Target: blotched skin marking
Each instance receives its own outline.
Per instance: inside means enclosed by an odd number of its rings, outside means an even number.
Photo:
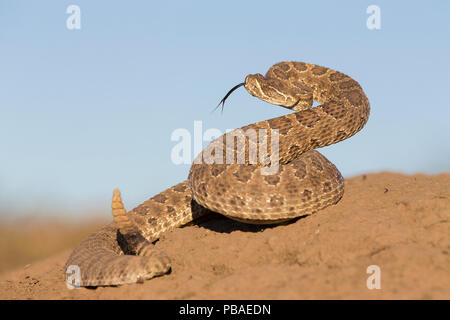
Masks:
[[[277,129],[279,130],[279,134],[280,134],[284,135],[288,133],[288,131],[292,128],[292,124],[289,118],[282,118],[284,119],[280,121],[279,126]]]
[[[336,119],[340,119],[344,117],[345,117],[346,113],[347,112],[345,108],[341,107],[343,106],[337,103],[331,102],[323,105],[322,106],[322,110],[329,115]]]
[[[312,159],[311,162],[311,167],[317,171],[322,171],[323,169],[323,167],[321,163],[315,159]]]
[[[329,80],[333,82],[337,82],[343,80],[343,79],[347,79],[349,78],[345,75],[339,72],[331,72],[329,76]]]
[[[315,111],[311,110],[306,110],[301,113],[296,113],[296,117],[300,124],[301,124],[306,127],[311,128],[320,120],[320,118],[316,113]]]
[[[309,190],[305,189],[302,194],[302,199],[303,201],[307,201],[311,200],[312,196],[312,192]]]
[[[153,197],[154,202],[155,201],[161,203],[165,203],[167,201],[167,197],[162,194],[159,194]]]
[[[294,61],[293,66],[297,71],[302,72],[306,71],[308,68],[307,64],[302,62],[295,62]]]
[[[226,166],[224,165],[218,165],[214,166],[211,170],[211,174],[216,177],[220,175],[222,172],[226,170]]]
[[[281,70],[285,72],[289,71],[291,68],[292,67],[288,64],[280,64],[279,66],[279,70]]]
[[[362,96],[360,91],[354,90],[344,94],[344,95],[350,103],[351,105],[356,106],[360,106],[362,103],[363,105],[363,96]],[[368,120],[364,118],[362,118],[360,119],[366,120]]]
[[[329,192],[332,190],[332,186],[331,182],[327,181],[323,183],[323,191],[324,193]]]
[[[265,176],[264,179],[265,180],[267,184],[272,185],[277,185],[280,181],[280,177],[275,175],[267,175],[269,176]]]
[[[180,184],[176,186],[172,189],[177,192],[183,193],[187,190],[187,186],[186,185],[182,185]]]
[[[284,70],[275,70],[274,73],[277,77],[287,80],[289,78],[288,74],[286,74]]]
[[[170,270],[170,260],[165,254],[156,250],[152,244],[162,233],[195,220],[205,214],[215,211],[236,220],[247,223],[279,223],[299,216],[311,214],[339,201],[343,194],[343,178],[335,166],[318,152],[312,149],[326,146],[351,137],[363,127],[368,119],[370,111],[369,102],[360,85],[350,77],[337,71],[308,63],[287,61],[273,65],[264,76],[260,74],[248,75],[243,85],[250,94],[264,101],[287,108],[296,113],[244,126],[242,130],[279,129],[279,171],[270,175],[263,175],[259,167],[263,164],[259,158],[257,164],[250,164],[248,142],[245,150],[231,150],[235,156],[240,152],[245,153],[245,164],[207,164],[199,161],[215,154],[217,145],[222,154],[217,154],[225,163],[226,136],[219,137],[207,146],[191,167],[188,179],[151,198],[130,212],[126,213],[119,194],[115,190],[112,203],[114,222],[91,235],[78,246],[68,259],[66,266],[77,265],[81,268],[81,286],[114,285],[139,282],[164,274]],[[312,108],[313,99],[321,105]]]
[[[357,87],[358,85],[358,84],[355,80],[351,79],[350,79],[343,82],[339,83],[339,88],[343,90],[351,89]]]
[[[306,164],[301,160],[298,160],[294,162],[294,168],[296,169],[295,172],[295,176],[299,179],[304,179],[306,176],[307,172],[306,168]]]
[[[318,76],[320,76],[326,73],[328,70],[327,68],[319,66],[316,66],[312,68],[312,74]]]
[[[255,169],[253,167],[245,166],[240,166],[238,170],[233,174],[236,178],[236,180],[241,182],[244,183],[248,182],[250,179],[252,175],[252,171]]]

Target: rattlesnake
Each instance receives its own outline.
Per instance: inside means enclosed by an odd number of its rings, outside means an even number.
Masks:
[[[312,149],[326,146],[348,138],[363,128],[369,117],[369,102],[360,85],[348,76],[328,68],[306,63],[289,61],[274,64],[264,77],[260,74],[248,75],[243,83],[232,89],[224,99],[238,86],[243,85],[250,94],[267,102],[297,111],[287,115],[255,123],[224,135],[214,140],[199,154],[191,167],[188,179],[154,196],[127,214],[123,206],[119,190],[114,191],[112,206],[114,222],[91,235],[74,250],[66,263],[65,270],[72,265],[79,267],[79,286],[115,285],[138,282],[167,273],[170,268],[170,260],[165,254],[155,249],[152,243],[164,232],[192,221],[211,210],[246,223],[276,223],[312,213],[338,202],[342,197],[344,190],[343,178],[334,165],[318,152]],[[267,129],[267,146],[278,137],[278,172],[274,174],[262,174],[261,167],[268,167],[268,163],[258,158],[256,164],[251,162],[249,154],[252,141],[248,140],[242,150],[231,149],[225,142],[228,135],[240,136],[249,129]],[[234,160],[243,155],[244,163],[227,163],[225,157],[227,147]],[[266,159],[272,164],[276,150],[271,147]],[[223,163],[208,164],[202,159],[224,159]],[[312,108],[313,100],[321,104]],[[66,280],[74,282],[66,272]]]

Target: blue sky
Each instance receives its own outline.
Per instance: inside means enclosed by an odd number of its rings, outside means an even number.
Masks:
[[[251,73],[264,73],[274,63],[285,60],[305,61],[334,68],[355,78],[362,85],[371,103],[371,116],[365,128],[352,138],[321,150],[341,171],[345,177],[384,170],[412,173],[422,172],[431,174],[450,171],[450,62],[450,1],[349,1],[344,3],[336,1],[225,1],[154,2],[148,1],[1,1],[0,8],[0,215],[53,214],[84,217],[94,209],[107,218],[113,187],[121,188],[127,209],[131,209],[147,198],[185,179],[190,165],[173,165],[170,156],[175,143],[170,138],[174,129],[185,128],[192,132],[195,119],[203,121],[203,128],[229,129],[285,114],[286,110],[256,100],[242,88],[229,97],[223,114],[210,112],[227,91]],[[66,28],[67,7],[73,4],[81,8],[81,30],[70,30]],[[366,8],[373,3],[381,8],[381,30],[368,30]]]

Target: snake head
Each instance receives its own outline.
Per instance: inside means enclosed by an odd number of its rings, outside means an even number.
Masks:
[[[312,91],[305,87],[294,86],[290,86],[286,83],[277,79],[266,78],[260,74],[251,74],[246,77],[244,86],[250,94],[260,99],[269,103],[298,111],[310,108],[312,104]]]
[[[313,103],[313,95],[311,89],[299,82],[288,82],[280,81],[279,79],[267,78],[259,74],[251,74],[246,77],[244,82],[237,85],[230,89],[223,99],[219,103],[216,108],[222,105],[222,112],[226,99],[236,90],[243,85],[250,94],[268,103],[281,106],[290,109],[297,111],[309,109]]]

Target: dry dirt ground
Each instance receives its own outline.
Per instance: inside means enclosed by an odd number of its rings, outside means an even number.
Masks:
[[[345,196],[338,204],[289,224],[273,227],[248,226],[219,216],[196,225],[177,229],[165,235],[155,244],[172,258],[172,270],[170,274],[138,284],[90,289],[67,289],[63,279],[63,266],[72,249],[67,249],[54,256],[0,274],[0,298],[5,299],[312,299],[407,299],[450,299],[450,173],[430,176],[420,174],[410,176],[385,172],[360,176],[346,180]],[[366,268],[371,265],[378,265],[381,271],[380,278],[381,289],[369,290],[366,285],[369,275]]]

